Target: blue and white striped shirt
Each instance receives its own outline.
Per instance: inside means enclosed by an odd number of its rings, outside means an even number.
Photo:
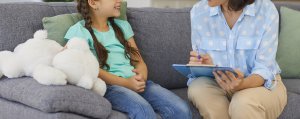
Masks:
[[[274,4],[269,0],[255,0],[255,3],[246,6],[243,10],[243,12],[232,29],[230,29],[221,10],[221,6],[213,7],[209,7],[207,1],[208,0],[203,0],[194,5],[191,11],[192,40],[193,50],[196,50],[197,45],[200,53],[204,54],[208,53],[212,57],[214,65],[230,67],[241,70],[247,76],[253,74],[257,74],[263,77],[266,80],[264,85],[267,89],[271,89],[276,85],[275,76],[281,72],[280,68],[276,61],[276,55],[278,44],[279,16],[278,12]],[[192,78],[188,80],[188,85],[194,79]]]

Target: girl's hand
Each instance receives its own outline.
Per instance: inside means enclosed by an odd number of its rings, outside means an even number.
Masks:
[[[134,91],[139,93],[144,92],[146,85],[144,80],[143,80],[141,75],[136,75],[132,77],[127,79],[127,83],[126,87]]]
[[[244,76],[243,72],[239,71],[240,70],[235,70],[238,75],[237,78],[232,72],[226,71],[225,72],[225,73],[221,71],[219,71],[213,72],[214,75],[217,82],[221,88],[227,92],[227,94],[231,95],[235,93],[237,91],[241,90],[241,87],[243,83],[244,77]]]
[[[200,54],[201,58],[199,60],[198,57],[198,53],[195,51],[191,51],[190,54],[190,59],[189,64],[200,64],[213,65],[213,61],[210,55],[209,54],[201,55]]]
[[[139,80],[143,81],[147,81],[146,80],[145,76],[141,73],[142,72],[137,69],[133,69],[132,72],[133,72],[138,76],[142,78]]]

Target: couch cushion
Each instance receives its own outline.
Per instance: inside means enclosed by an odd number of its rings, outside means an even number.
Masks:
[[[0,113],[0,118],[3,119],[90,119],[90,118],[75,114],[71,113],[60,112],[56,113],[50,113],[42,112],[38,110],[16,102],[9,101],[5,99],[1,98],[0,99],[0,106],[1,104]]]
[[[64,37],[67,32],[69,28],[79,21],[83,19],[81,15],[78,13],[75,13],[71,14],[67,14],[59,15],[52,17],[46,17],[42,19],[43,23],[44,29],[48,31],[48,38],[56,41],[63,46],[67,43],[66,42],[64,39]],[[116,19],[127,20],[126,11],[127,7],[127,3],[126,1],[121,3],[121,15]]]
[[[300,2],[296,1],[274,1],[275,5],[279,11],[280,7],[284,7],[282,6],[290,8],[297,10],[300,10]]]
[[[300,115],[299,111],[300,107],[300,96],[299,94],[291,93],[293,92],[288,92],[287,95],[288,95],[288,99],[287,104],[285,108],[282,113],[278,119],[300,119]]]
[[[64,46],[66,43],[65,39],[64,41],[64,36],[70,27],[72,26],[79,21],[82,20],[82,16],[81,15],[77,13],[72,13],[74,14],[67,14],[59,15],[52,17],[46,17],[42,19],[44,29],[48,31],[48,38],[52,40],[54,40],[60,44],[60,45]]]
[[[37,82],[33,79],[28,77],[21,78],[12,79],[2,78],[0,81],[0,97],[11,101],[15,101],[44,112],[54,113],[55,112],[67,112],[79,114],[99,119],[108,117],[112,110],[111,105],[105,98],[89,90],[78,87],[72,85],[60,86],[48,86],[42,85]]]
[[[189,13],[190,9],[167,9],[145,8],[142,9],[138,8],[129,8],[127,14],[128,20],[132,26],[133,30],[135,33],[134,37],[144,59],[148,67],[149,73],[149,77],[148,79],[160,84],[164,87],[169,88],[177,88],[186,87],[186,78],[182,76],[178,73],[172,68],[172,64],[179,63],[188,63],[189,55],[190,50],[191,52],[191,38],[190,17]]]
[[[187,102],[188,102],[189,105],[192,112],[193,118],[194,119],[202,119],[202,118],[199,113],[198,109],[192,104],[193,103],[189,101],[187,94],[187,89],[189,88],[184,88],[180,89],[176,89],[170,90],[179,96],[180,97]]]
[[[300,95],[300,79],[284,79],[283,81],[286,87],[289,92],[295,93]]]
[[[300,57],[300,52],[299,54],[300,49],[299,44],[300,46],[300,20],[299,22],[300,16],[300,11],[293,10],[285,7],[281,7],[280,14],[281,12],[281,31],[279,37],[279,43],[277,55],[277,60],[282,70],[282,72],[281,76],[285,78],[300,78],[300,69],[299,71],[300,63],[299,61]]]

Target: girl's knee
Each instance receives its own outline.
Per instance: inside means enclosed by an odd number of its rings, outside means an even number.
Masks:
[[[156,115],[155,111],[153,109],[150,104],[149,104],[145,102],[137,102],[137,107],[132,110],[132,112],[129,112],[129,116],[133,119],[155,119],[157,118]]]
[[[185,103],[181,103],[176,106],[173,110],[174,114],[173,113],[173,118],[171,119],[191,119],[192,117],[192,113],[190,108],[188,104],[184,102]]]

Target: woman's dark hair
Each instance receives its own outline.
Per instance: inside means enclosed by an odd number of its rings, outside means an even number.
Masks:
[[[236,11],[242,10],[245,6],[249,5],[255,2],[255,0],[229,0],[228,2],[228,6],[229,10]]]
[[[109,69],[110,67],[107,63],[108,55],[109,51],[105,49],[105,48],[97,39],[92,28],[91,9],[89,5],[88,0],[77,0],[78,4],[77,5],[77,9],[80,14],[81,14],[85,21],[85,27],[90,33],[93,39],[93,42],[96,52],[97,53],[100,66],[100,68],[105,68]],[[124,38],[124,34],[118,25],[114,22],[114,18],[109,18],[109,21],[115,32],[116,37],[119,41],[124,47],[125,48],[125,52],[124,53],[126,58],[130,59],[131,66],[132,64],[138,62],[138,60],[134,58],[136,58],[140,56],[140,55],[137,49],[130,46],[129,42]],[[130,56],[134,56],[135,57],[130,57]]]

